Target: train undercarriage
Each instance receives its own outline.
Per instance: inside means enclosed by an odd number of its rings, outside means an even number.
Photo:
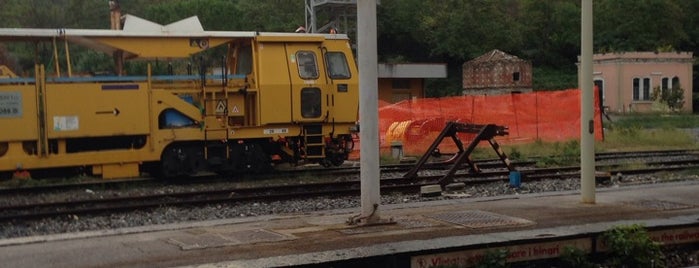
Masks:
[[[210,142],[206,143],[202,141],[180,142],[174,143],[166,147],[162,154],[160,161],[142,163],[141,170],[149,175],[164,179],[184,178],[212,172],[224,175],[249,174],[259,174],[273,171],[276,165],[287,163],[293,166],[304,164],[319,164],[325,167],[340,166],[347,159],[349,154],[353,149],[352,139],[348,136],[341,136],[332,139],[328,138],[322,155],[308,155],[308,148],[302,138],[295,137],[273,141],[269,139],[257,139]],[[34,170],[30,170],[31,177],[36,178],[83,175],[94,175],[90,166],[74,166],[76,167],[53,168]],[[0,178],[5,179],[11,178],[15,172],[2,172]]]
[[[326,167],[342,165],[348,158],[349,153],[353,150],[353,142],[350,136],[345,135],[326,139],[321,152],[315,151],[322,146],[314,147],[308,144],[303,137],[294,137],[286,138],[275,141],[268,139],[237,140],[209,142],[205,143],[200,141],[175,143],[168,146],[163,152],[160,162],[148,165],[146,171],[163,178],[172,178],[193,176],[203,172],[214,172],[225,175],[230,175],[244,173],[264,173],[274,169],[275,165],[283,163],[294,165],[315,163]]]

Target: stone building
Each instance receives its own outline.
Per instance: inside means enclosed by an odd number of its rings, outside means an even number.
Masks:
[[[489,52],[463,64],[462,68],[463,72],[463,95],[501,94],[531,92],[532,90],[532,63],[496,49]]]

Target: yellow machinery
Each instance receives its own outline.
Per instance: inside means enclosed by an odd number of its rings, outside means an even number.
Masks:
[[[358,77],[349,43],[346,35],[204,31],[196,16],[165,26],[127,15],[123,30],[47,29],[0,29],[0,42],[52,43],[54,57],[50,63],[37,62],[30,77],[17,76],[6,67],[0,67],[0,172],[8,175],[14,171],[72,167],[77,167],[104,178],[134,177],[145,171],[165,177],[187,176],[203,171],[226,173],[268,170],[276,162],[312,162],[327,166],[342,164],[353,147],[351,135],[356,126],[358,107]],[[153,75],[150,63],[144,74],[111,75],[101,76],[72,74],[68,44],[106,53],[119,59],[167,62],[182,58],[192,64],[180,73],[172,67],[167,75]],[[58,57],[60,46],[65,48],[65,60]],[[68,67],[61,72],[59,62]],[[54,70],[47,74],[47,65]]]

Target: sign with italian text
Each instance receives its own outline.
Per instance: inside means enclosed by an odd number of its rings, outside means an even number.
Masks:
[[[523,245],[518,245],[468,250],[434,254],[415,256],[411,258],[411,268],[418,268],[445,267],[469,267],[477,265],[489,251],[507,250],[507,262],[515,262],[554,258],[559,257],[563,252],[566,246],[573,247],[587,253],[591,252],[592,248],[592,241],[588,238],[573,239],[560,241],[535,243]]]

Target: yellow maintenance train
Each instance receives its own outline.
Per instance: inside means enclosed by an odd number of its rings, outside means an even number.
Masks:
[[[7,66],[0,65],[0,173],[7,175],[14,172],[64,168],[79,168],[102,178],[134,177],[146,172],[168,177],[188,176],[204,171],[224,173],[268,170],[279,162],[297,163],[301,161],[329,166],[344,163],[353,147],[352,134],[357,131],[358,97],[357,70],[347,35],[338,34],[317,34],[204,31],[196,16],[164,26],[127,14],[123,30],[55,29],[0,29],[0,42],[21,42],[49,44],[50,60],[36,63],[30,75],[18,76]],[[72,73],[70,52],[73,45],[114,56],[118,70],[111,75],[80,75]],[[155,60],[162,63],[179,60],[191,62],[187,67],[169,67],[167,74],[153,75],[151,63]],[[149,61],[143,74],[120,74],[123,61]]]

